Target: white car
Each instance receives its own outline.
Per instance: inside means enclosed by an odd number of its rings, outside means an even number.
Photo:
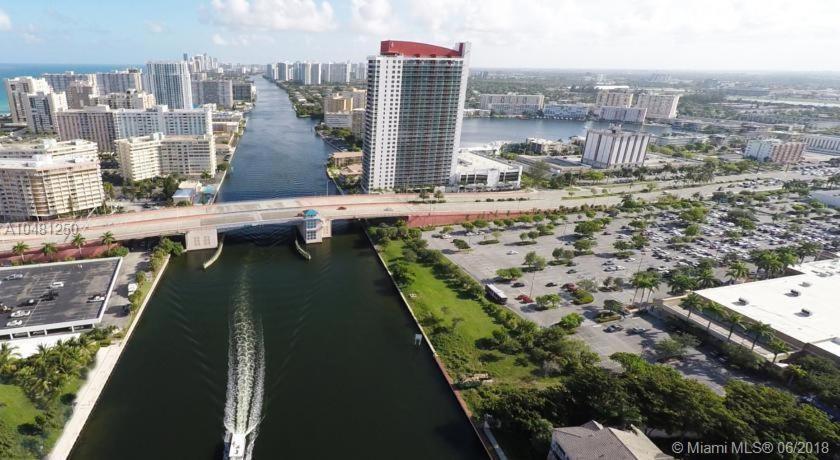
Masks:
[[[514,250],[511,250],[507,252],[507,255],[514,255],[519,254],[519,252]]]
[[[10,317],[15,318],[26,317],[30,315],[31,314],[31,310],[19,310],[12,313],[11,313]]]
[[[50,284],[50,287],[54,288],[63,287],[64,287],[64,282],[62,281],[55,281]]]
[[[20,326],[24,323],[23,322],[22,320],[13,320],[6,323],[6,327],[15,327]]]

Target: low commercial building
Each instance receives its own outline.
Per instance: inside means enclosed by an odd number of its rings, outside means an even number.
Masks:
[[[599,119],[605,121],[609,121],[623,123],[635,123],[640,124],[644,122],[647,112],[647,108],[615,106],[600,106],[597,110],[596,114]]]
[[[683,147],[692,144],[701,144],[707,142],[708,138],[702,135],[679,134],[673,133],[668,134],[664,134],[656,136],[652,136],[652,144],[659,146],[679,146]]]
[[[512,93],[506,94],[481,94],[479,103],[481,109],[490,110],[495,113],[505,115],[513,115],[534,114],[543,109],[544,99],[544,95],[520,95]]]
[[[334,166],[340,168],[353,164],[361,164],[362,160],[363,153],[360,151],[344,151],[340,152],[335,152],[331,154],[329,158],[330,163]]]
[[[543,117],[551,119],[578,120],[582,120],[586,118],[590,110],[590,106],[585,104],[557,104],[551,103],[543,106]]]
[[[598,168],[608,168],[634,166],[639,166],[643,164],[645,159],[648,145],[650,141],[651,134],[642,132],[622,131],[620,126],[604,129],[588,129],[583,149],[582,163]]]
[[[803,139],[807,146],[807,151],[809,152],[836,155],[840,155],[840,136],[816,135],[806,135]]]
[[[12,340],[75,333],[95,327],[102,319],[110,300],[122,262],[122,257],[82,260],[0,268],[0,279],[14,275],[20,278],[0,284],[0,297],[14,310],[0,314],[0,340]],[[51,288],[51,282],[62,282],[62,287]],[[39,295],[43,293],[48,294],[52,288],[58,296]],[[13,316],[16,312],[29,312],[24,316]]]
[[[744,156],[755,159],[759,161],[768,161],[776,163],[795,163],[801,161],[806,144],[802,142],[784,142],[778,139],[753,139],[748,142],[745,149]]]
[[[491,112],[490,110],[470,108],[465,108],[462,115],[466,118],[487,118],[491,116]]]
[[[595,106],[598,107],[606,106],[613,107],[630,107],[633,100],[633,93],[628,90],[600,90],[596,95]]]
[[[762,323],[770,325],[776,338],[788,344],[793,349],[799,349],[840,361],[840,311],[837,307],[838,281],[840,274],[840,258],[801,264],[790,269],[795,275],[695,291],[700,296],[718,305],[729,312],[735,312],[753,323]]]
[[[0,159],[0,217],[10,220],[47,219],[70,213],[94,209],[103,203],[104,195],[99,160],[93,161],[83,157],[73,158],[55,158],[50,155],[36,155],[27,159]]]
[[[450,187],[457,190],[500,190],[517,189],[521,186],[522,166],[510,164],[473,153],[465,149],[458,152],[457,161],[450,183]]]
[[[592,421],[580,426],[555,428],[552,433],[552,437],[548,456],[548,460],[583,460],[598,459],[621,460],[665,460],[673,458],[660,450],[641,430],[631,425],[629,430],[622,430],[606,427],[596,421]]]
[[[212,176],[215,175],[217,165],[215,143],[212,135],[180,136],[168,136],[161,133],[155,133],[148,135],[116,140],[116,149],[122,175],[126,180],[137,181],[175,173],[190,176],[199,176],[206,172]]]
[[[527,153],[538,155],[559,155],[565,153],[569,146],[560,141],[555,141],[537,138],[526,138],[525,149]]]
[[[637,95],[634,107],[643,108],[647,108],[646,118],[663,119],[671,119],[676,118],[678,103],[681,95],[677,94],[654,94],[645,93]]]

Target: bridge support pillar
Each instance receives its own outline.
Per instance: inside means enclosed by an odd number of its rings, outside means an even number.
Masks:
[[[218,235],[216,229],[210,228],[212,229],[199,229],[187,231],[185,236],[186,250],[189,251],[207,249],[212,249],[218,247]]]

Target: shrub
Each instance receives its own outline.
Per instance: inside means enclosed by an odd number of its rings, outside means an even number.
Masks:
[[[572,294],[574,298],[573,303],[576,305],[581,305],[590,303],[594,301],[594,297],[591,293],[583,289],[579,289]]]
[[[485,245],[498,244],[499,242],[499,240],[495,239],[492,239],[488,240],[483,240],[478,242],[477,244],[481,245]]]

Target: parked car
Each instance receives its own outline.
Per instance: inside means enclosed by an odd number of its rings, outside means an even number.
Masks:
[[[604,331],[610,333],[620,331],[624,329],[622,325],[617,324],[613,324],[604,329]]]
[[[523,295],[521,299],[521,303],[526,304],[534,302],[532,301],[534,300],[530,297],[526,295]]]
[[[31,310],[19,310],[12,313],[11,313],[10,317],[14,318],[18,318],[30,316],[31,312]]]
[[[577,286],[573,283],[567,283],[563,285],[562,288],[563,289],[567,291],[572,292],[577,290]]]
[[[569,274],[573,274],[577,273],[577,270],[575,269],[570,269],[565,273]]]
[[[521,282],[516,282],[512,284],[512,287],[524,287],[525,285],[525,283]]]
[[[64,282],[62,281],[55,281],[51,283],[50,286],[52,288],[64,287]]]
[[[647,332],[647,329],[645,328],[637,327],[633,327],[626,332],[629,334],[643,334]]]
[[[6,276],[6,277],[3,279],[8,281],[11,280],[18,280],[23,278],[23,274],[17,273]]]
[[[555,282],[550,282],[546,284],[546,287],[556,287],[557,285],[557,283]]]
[[[20,326],[24,323],[23,322],[22,320],[13,320],[6,323],[6,327],[15,327]]]
[[[507,255],[514,255],[519,254],[519,252],[514,250],[509,250],[507,253]]]

